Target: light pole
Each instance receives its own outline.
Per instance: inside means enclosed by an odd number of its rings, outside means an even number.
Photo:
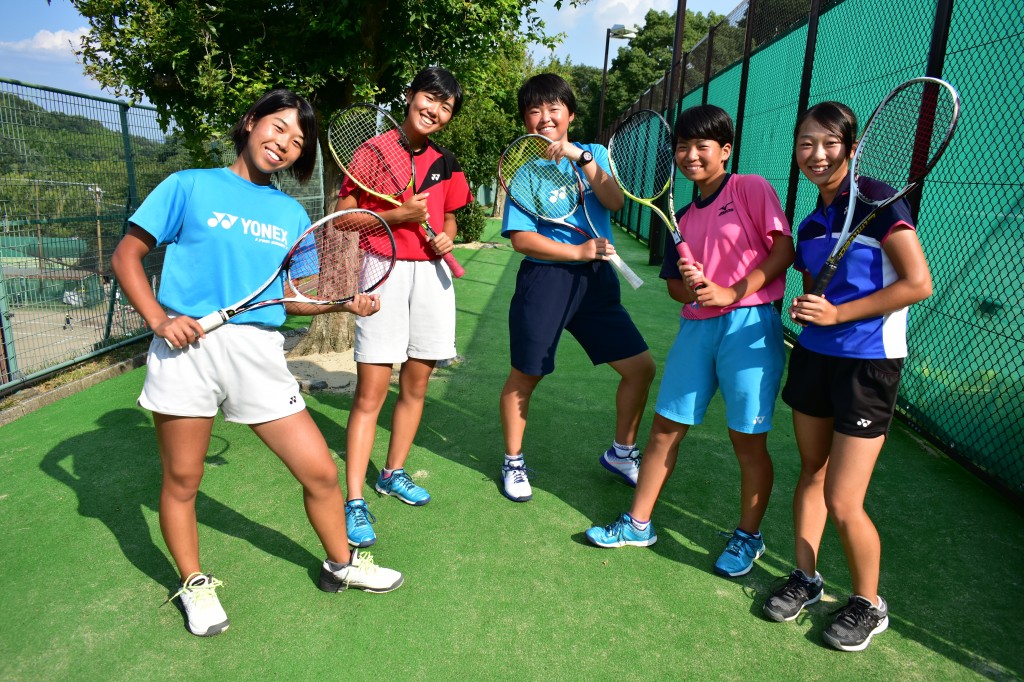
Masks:
[[[96,234],[97,238],[98,272],[102,276],[104,267],[103,260],[101,228],[101,199],[103,194],[103,190],[98,184],[93,186],[89,186],[88,190],[94,194],[96,211]]]
[[[606,90],[606,85],[609,45],[611,38],[624,39],[628,40],[636,37],[636,33],[634,29],[629,29],[621,24],[616,24],[606,30],[606,39],[599,109],[598,115],[597,136],[600,139],[603,129],[603,120]]]

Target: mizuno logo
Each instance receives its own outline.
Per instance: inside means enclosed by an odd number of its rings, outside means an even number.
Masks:
[[[729,202],[724,205],[720,207],[718,215],[720,217],[726,215],[727,213],[734,212],[735,209],[731,206],[733,202]]]
[[[862,418],[857,421],[856,424],[861,427],[865,427],[869,426],[872,422],[868,420]]]

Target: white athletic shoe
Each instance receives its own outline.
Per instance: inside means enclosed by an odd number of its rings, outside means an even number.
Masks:
[[[505,460],[502,467],[503,489],[503,494],[509,499],[516,502],[524,502],[532,499],[532,489],[529,482],[524,459],[520,459],[512,461]]]
[[[350,587],[373,593],[385,593],[396,589],[404,583],[404,577],[400,572],[379,566],[375,563],[371,554],[361,554],[358,549],[354,548],[351,553],[350,564],[336,571],[332,571],[326,559],[323,564],[318,585],[321,590],[328,592],[340,592]]]
[[[214,590],[224,584],[211,575],[196,572],[189,575],[177,592],[169,597],[167,602],[179,597],[188,620],[188,628],[191,633],[198,636],[214,636],[229,628],[229,621]]]

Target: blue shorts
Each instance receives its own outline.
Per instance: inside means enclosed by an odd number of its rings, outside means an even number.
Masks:
[[[679,331],[667,357],[655,409],[658,414],[675,422],[688,425],[700,424],[716,391],[720,386],[726,407],[727,425],[733,431],[750,434],[765,433],[771,429],[774,410],[786,359],[780,315],[772,304],[738,308],[719,317],[701,320],[681,319]]]
[[[576,338],[594,365],[630,358],[649,349],[646,343],[621,302],[619,282],[613,268],[606,262],[576,263],[539,263],[523,260],[517,275],[516,289],[509,308],[510,349],[512,367],[526,375],[541,376],[553,373],[555,366],[555,355],[562,330],[567,330]]]

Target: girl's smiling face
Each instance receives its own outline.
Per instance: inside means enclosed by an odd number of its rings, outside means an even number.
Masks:
[[[838,133],[830,130],[814,119],[809,117],[800,127],[797,134],[794,149],[795,159],[800,170],[819,190],[825,203],[831,203],[842,185],[849,170],[849,163],[853,153],[853,149],[847,149]]]
[[[249,136],[242,155],[245,169],[248,175],[247,179],[256,184],[268,184],[273,173],[285,170],[294,164],[301,156],[305,139],[299,120],[299,111],[294,108],[285,108],[248,123]]]
[[[575,117],[564,103],[558,101],[531,107],[525,111],[524,124],[528,134],[540,134],[555,142],[562,140],[566,137],[569,126]]]

